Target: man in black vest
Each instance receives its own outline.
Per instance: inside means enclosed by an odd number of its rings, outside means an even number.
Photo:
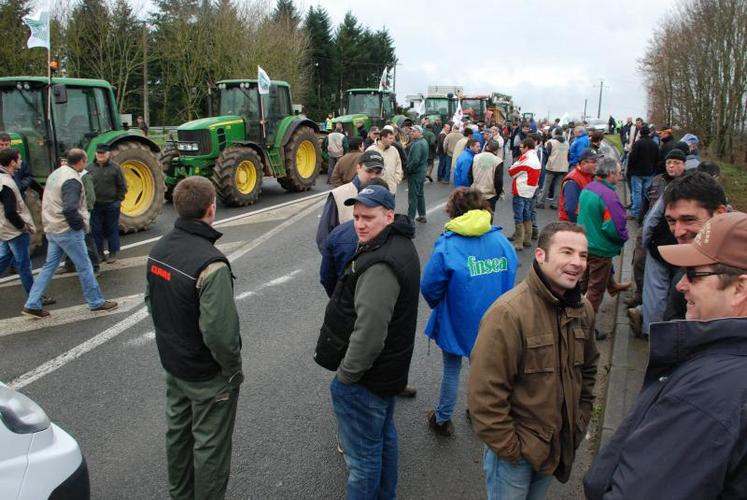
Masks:
[[[327,308],[315,356],[316,363],[337,373],[330,387],[339,436],[349,471],[347,490],[347,498],[396,498],[398,459],[397,435],[393,419],[396,396],[406,387],[415,334],[419,296],[420,266],[417,252],[412,242],[414,229],[408,217],[394,214],[394,198],[384,186],[372,185],[361,190],[356,197],[347,199],[344,204],[354,206],[354,227],[359,240],[357,252],[338,281]]]
[[[216,215],[216,193],[211,181],[201,177],[190,177],[178,183],[173,194],[173,203],[179,216],[172,231],[155,244],[148,258],[145,300],[154,322],[159,356],[166,373],[167,423],[166,443],[170,494],[173,499],[224,499],[229,474],[233,431],[240,384],[243,380],[239,320],[233,294],[233,281],[229,261],[213,244],[222,235],[211,227]]]

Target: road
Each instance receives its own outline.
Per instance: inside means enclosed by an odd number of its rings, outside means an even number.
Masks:
[[[218,226],[225,235],[217,242],[232,261],[242,333],[245,380],[241,393],[234,440],[233,462],[228,499],[288,499],[343,498],[346,475],[343,457],[335,452],[334,422],[328,389],[333,374],[313,363],[312,356],[327,299],[318,279],[319,256],[314,239],[323,196],[276,208],[278,204],[324,191],[323,176],[312,192],[299,195],[281,195],[268,188],[257,206],[241,210],[219,209],[218,219],[254,211],[262,212]],[[100,284],[107,298],[124,301],[123,308],[98,316],[84,309],[76,275],[56,276],[48,292],[59,301],[49,322],[17,317],[25,295],[17,282],[0,284],[4,299],[0,305],[0,379],[21,389],[47,411],[51,419],[77,438],[88,460],[94,499],[167,498],[164,440],[164,382],[153,336],[153,326],[142,305],[145,259],[151,243],[124,249],[115,265],[104,264]],[[463,370],[461,388],[454,419],[456,434],[451,440],[435,436],[427,427],[426,414],[437,401],[441,372],[440,350],[422,334],[429,315],[428,305],[421,299],[415,350],[409,380],[418,390],[417,398],[397,402],[396,418],[400,439],[400,498],[485,499],[482,469],[482,446],[471,431],[465,418],[467,369]],[[444,207],[450,186],[427,182],[425,192],[428,209],[428,224],[418,224],[415,243],[424,265],[447,218]],[[149,234],[125,236],[125,244],[146,240],[166,231],[174,217],[167,212]],[[510,197],[497,205],[495,222],[507,232],[513,227]],[[520,251],[519,279],[524,277],[531,263],[533,251]],[[401,184],[397,197],[397,212],[406,212],[407,187]],[[555,211],[538,210],[540,226],[555,219]]]

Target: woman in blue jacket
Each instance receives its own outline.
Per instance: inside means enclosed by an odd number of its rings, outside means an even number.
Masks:
[[[438,406],[428,414],[429,426],[440,435],[451,436],[454,430],[451,418],[458,394],[462,357],[469,357],[477,336],[480,321],[484,313],[497,298],[513,287],[518,266],[518,260],[515,250],[497,226],[491,225],[492,215],[489,204],[477,189],[461,187],[452,192],[447,203],[446,210],[451,219],[445,226],[445,232],[436,240],[431,257],[424,270],[421,282],[421,293],[433,310],[425,332],[443,350],[443,373]]]

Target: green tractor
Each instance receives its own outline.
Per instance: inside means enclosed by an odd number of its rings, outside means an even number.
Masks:
[[[13,147],[19,150],[23,159],[27,162],[35,182],[26,193],[27,202],[37,225],[41,227],[41,198],[46,180],[51,171],[58,167],[66,151],[72,148],[82,148],[92,160],[97,144],[108,144],[111,148],[112,160],[121,166],[128,186],[127,194],[121,206],[120,230],[126,233],[147,229],[161,212],[164,200],[164,178],[158,162],[159,147],[139,132],[124,129],[116,106],[113,87],[104,80],[66,78],[52,78],[51,90],[47,77],[18,77],[0,77],[0,129],[10,133]],[[41,230],[31,246],[36,247],[41,243]]]
[[[319,128],[316,123],[302,115],[293,115],[289,84],[273,80],[268,94],[260,95],[257,80],[224,80],[217,83],[219,98],[219,116],[190,121],[177,128],[177,141],[170,141],[161,156],[161,164],[166,176],[167,199],[180,179],[197,175],[211,178],[223,203],[228,206],[242,206],[253,204],[260,196],[263,176],[274,176],[287,191],[298,192],[309,190],[314,184],[319,173],[321,164],[321,152],[317,135]]]
[[[440,128],[446,123],[452,119],[457,107],[457,99],[451,94],[447,95],[435,96],[429,96],[425,98],[425,112],[424,116],[429,119],[432,124],[440,123],[441,127],[438,127],[437,131],[434,125],[434,132],[436,133],[440,132]]]
[[[396,98],[394,93],[388,90],[381,90],[369,88],[347,89],[346,98],[345,114],[333,119],[333,123],[341,123],[349,138],[358,134],[356,124],[363,123],[364,130],[369,130],[373,126],[383,127],[395,117],[396,103]]]

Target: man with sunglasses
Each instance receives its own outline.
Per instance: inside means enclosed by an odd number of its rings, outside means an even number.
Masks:
[[[685,268],[685,273],[676,286],[684,294],[687,304],[686,321],[657,322],[651,326],[650,358],[642,390],[635,406],[605,448],[601,450],[584,479],[586,499],[680,498],[705,499],[747,498],[747,350],[747,213],[733,212],[717,215],[706,222],[691,243],[659,246],[659,251],[664,260],[672,265]]]

